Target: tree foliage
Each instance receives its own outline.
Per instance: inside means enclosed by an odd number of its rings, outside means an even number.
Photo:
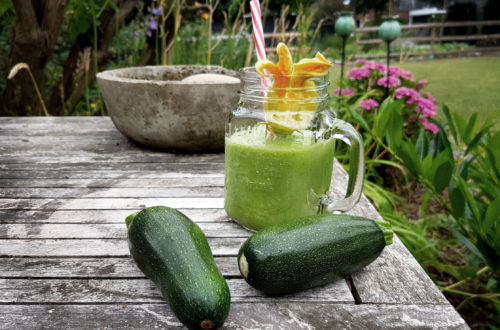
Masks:
[[[379,20],[383,13],[386,9],[389,2],[389,0],[351,0],[350,4],[356,14],[364,14],[368,13],[373,10],[375,14],[377,20]]]
[[[40,100],[35,91],[35,87],[28,71],[20,71],[13,79],[9,79],[3,92],[0,113],[4,115],[38,115],[42,113],[42,102],[46,103],[51,115],[69,114],[89,91],[88,87],[94,84],[96,72],[107,68],[114,55],[110,48],[113,41],[123,26],[144,18],[151,8],[153,1],[127,0],[55,0],[51,1],[33,0],[13,0],[10,6],[4,5],[4,1],[0,2],[0,10],[8,14],[14,12],[15,18],[13,22],[8,55],[3,67],[9,70],[18,63],[27,63],[44,100]],[[134,64],[150,64],[157,57],[156,53],[164,47],[156,47],[159,42],[168,44],[175,34],[173,30],[174,14],[167,18],[157,20],[163,24],[157,28],[163,30],[163,36],[156,34],[146,40],[147,45]],[[180,0],[159,1],[164,7],[165,17]],[[48,73],[54,71],[53,77]]]

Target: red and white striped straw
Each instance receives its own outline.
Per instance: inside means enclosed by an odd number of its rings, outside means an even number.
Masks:
[[[251,0],[250,5],[252,20],[253,32],[256,50],[257,59],[261,60],[266,58],[265,45],[261,14],[260,5],[258,0]],[[264,87],[268,87],[269,85],[268,81],[265,77],[261,77],[261,80]]]
[[[265,46],[262,22],[259,0],[250,0],[250,6],[252,19],[254,39],[256,48],[256,52],[258,60],[266,58],[265,50]]]

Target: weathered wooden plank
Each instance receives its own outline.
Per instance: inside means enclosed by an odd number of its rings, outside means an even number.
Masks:
[[[353,282],[363,303],[400,303],[404,304],[447,303],[445,298],[422,268],[396,236],[394,236],[393,244],[385,248],[381,256],[371,264],[358,273],[352,275]],[[383,219],[366,197],[363,195],[360,201],[353,209],[347,213],[362,216],[376,220],[381,220]],[[335,170],[334,177],[337,181],[338,185],[334,185],[333,189],[337,197],[342,195],[341,189],[347,185],[347,177],[343,175],[341,167],[335,166]]]
[[[122,257],[129,256],[129,249],[126,239],[0,239],[0,257],[76,257],[80,256],[97,257]],[[240,247],[247,238],[207,238],[208,242],[214,255],[217,256],[236,256]]]
[[[394,235],[393,244],[385,248],[381,256],[376,260],[361,271],[351,276],[360,298],[363,303],[392,303],[411,304],[440,303],[444,304],[448,302],[422,268],[397,237]],[[366,197],[362,196],[361,200],[352,210],[347,213],[362,216],[376,220],[381,220],[383,219]],[[339,186],[345,187],[346,176],[336,175],[339,181],[343,181]],[[336,190],[337,197],[340,193],[339,190]],[[335,170],[339,170],[337,166]]]
[[[169,188],[184,187],[223,187],[224,183],[224,177],[220,175],[216,177],[187,177],[157,178],[153,179],[145,178],[127,178],[105,179],[32,179],[0,179],[0,187],[5,188],[13,187],[24,188],[69,188],[73,187],[90,188],[109,188],[113,187],[132,188],[141,187],[158,188],[171,187]]]
[[[52,278],[145,278],[145,276],[138,268],[131,257],[112,258],[31,258],[0,258],[0,278],[30,278],[28,277],[41,278],[45,277]],[[237,257],[232,256],[230,257],[215,257],[216,264],[223,275],[231,277],[241,277],[237,263]]]
[[[98,118],[90,119],[87,117],[83,117],[79,118],[75,117],[70,118],[66,117],[60,119],[55,117],[47,118],[27,119],[27,117],[23,117],[22,121],[13,117],[13,121],[0,119],[0,131],[2,135],[11,135],[17,133],[23,133],[23,135],[53,135],[98,134],[104,132],[114,131],[120,135],[109,118]]]
[[[113,124],[109,116],[64,116],[66,117],[58,116],[53,116],[49,117],[39,116],[15,117],[9,117],[0,117],[0,127],[4,128],[5,126],[12,125],[21,129],[31,128],[32,127],[27,125],[35,125],[50,126],[51,129],[58,129],[70,124],[77,124],[81,127],[83,125],[95,126],[98,125],[113,127]]]
[[[169,187],[155,188],[145,186],[135,188],[53,188],[4,188],[0,189],[0,198],[143,198],[141,197],[152,198],[179,197],[224,197],[224,187],[211,187],[173,188]]]
[[[121,152],[114,152],[111,154],[100,154],[78,151],[80,150],[69,150],[63,153],[48,153],[30,155],[13,153],[7,154],[4,153],[0,154],[0,160],[2,164],[29,164],[34,163],[38,164],[53,163],[75,164],[92,162],[98,165],[105,165],[110,162],[116,163],[118,167],[120,164],[139,163],[145,163],[149,162],[154,163],[171,162],[175,162],[180,158],[170,158],[168,153],[143,154],[139,156],[137,153],[128,154]]]
[[[35,163],[39,164],[50,163],[86,163],[90,162],[97,163],[105,163],[112,162],[121,164],[124,163],[137,163],[156,162],[154,163],[168,162],[168,153],[149,153],[139,154],[134,152],[132,153],[127,153],[122,151],[118,151],[111,153],[106,153],[101,154],[93,152],[74,150],[68,150],[63,153],[53,152],[42,152],[42,153],[34,151],[29,154],[25,153],[0,153],[0,163],[5,164],[14,164]]]
[[[56,129],[45,127],[46,129],[42,126],[26,128],[22,129],[15,125],[4,125],[0,123],[0,139],[5,136],[41,137],[48,136],[52,136],[64,138],[67,137],[73,137],[75,138],[79,136],[85,137],[89,135],[109,136],[114,137],[120,136],[122,134],[114,128],[106,127],[97,127],[93,128],[83,124],[84,127],[75,127],[78,125],[74,125],[66,127],[63,126]]]
[[[399,303],[404,304],[447,303],[445,298],[422,268],[396,236],[394,236],[393,244],[385,248],[381,256],[376,260],[361,271],[352,275],[352,279],[360,298],[363,303]],[[358,215],[377,220],[383,219],[366,197],[362,196],[361,200],[348,214]],[[335,175],[341,183],[339,186],[345,186],[346,182],[345,176]],[[336,190],[337,197],[340,193],[339,190]],[[339,167],[335,167],[336,171],[340,171]]]
[[[158,149],[149,149],[131,144],[129,145],[118,145],[114,144],[104,145],[83,145],[71,147],[71,145],[61,145],[61,149],[58,149],[57,146],[47,145],[39,147],[27,145],[17,148],[6,145],[1,145],[1,149],[3,154],[13,153],[28,156],[41,156],[62,155],[63,152],[72,155],[86,154],[89,155],[101,155],[106,153],[110,154],[106,156],[113,158],[115,155],[135,155],[137,160],[140,160],[142,156],[155,156],[159,157],[168,153]],[[19,148],[19,152],[15,151]]]
[[[431,304],[435,303],[446,304],[447,300],[418,263],[403,245],[399,239],[395,237],[393,244],[385,248],[382,255],[376,260],[361,271],[352,275],[352,280],[363,303],[389,303],[412,304]]]
[[[445,298],[422,268],[396,236],[394,236],[393,244],[385,248],[381,256],[371,264],[358,273],[352,275],[352,280],[363,303],[399,303],[404,304],[447,303]],[[360,202],[348,213],[362,216],[376,220],[381,220],[383,219],[366,197],[362,196]],[[340,184],[333,187],[337,196],[341,195],[339,187],[346,187],[346,177],[341,175],[341,169],[335,166],[335,176]]]
[[[0,129],[0,144],[7,144],[11,145],[16,144],[24,144],[26,145],[31,144],[35,145],[40,144],[76,143],[82,143],[82,141],[91,141],[96,144],[107,143],[127,143],[131,142],[128,138],[122,135],[118,132],[113,131],[103,132],[99,134],[92,134],[84,135],[80,134],[66,135],[63,136],[59,135],[55,132],[48,132],[44,135],[31,135],[22,131],[11,131],[8,133]]]
[[[147,279],[0,279],[0,303],[98,303],[151,303],[163,301],[162,295],[153,282]],[[242,279],[227,279],[232,301],[257,302],[278,302],[309,301],[354,303],[354,299],[345,281],[341,280],[321,287],[314,288],[297,293],[279,297],[269,297],[251,287]]]
[[[124,146],[113,149],[105,148],[100,149],[89,145],[85,147],[76,147],[65,150],[56,149],[52,150],[39,150],[34,146],[25,150],[16,150],[16,148],[10,150],[5,149],[0,154],[0,161],[3,163],[51,163],[55,162],[60,163],[85,163],[102,161],[109,162],[145,163],[148,162],[170,162],[180,158],[179,154],[185,157],[186,154],[180,154],[168,153],[163,151],[134,148]]]
[[[221,189],[223,182],[223,155],[179,155],[143,149],[129,142],[117,132],[108,118],[60,118],[0,119],[0,187],[20,188],[25,187],[88,187],[76,193],[77,199],[60,198],[60,194],[70,193],[71,189],[51,192],[47,189],[24,190],[27,196],[22,196],[21,190],[8,190],[0,196],[40,197],[53,196],[46,199],[0,199],[0,222],[0,235],[26,238],[0,239],[0,271],[22,274],[23,266],[27,274],[34,274],[41,266],[36,261],[54,262],[39,277],[49,276],[50,271],[59,274],[52,277],[84,277],[92,272],[101,270],[105,279],[95,280],[83,279],[72,287],[69,279],[39,280],[35,289],[21,289],[25,298],[36,300],[36,295],[50,298],[40,303],[51,303],[50,299],[62,297],[64,304],[64,291],[78,292],[84,290],[80,297],[108,297],[115,289],[118,295],[127,296],[120,285],[110,286],[104,283],[121,271],[134,274],[124,234],[120,229],[126,215],[146,205],[145,200],[166,202],[170,198],[110,198],[109,193],[124,197],[132,191],[94,190],[89,187],[143,187],[154,188],[177,187],[183,188],[200,186]],[[239,321],[250,315],[245,323],[230,323],[235,326],[258,327],[277,311],[280,322],[269,324],[288,328],[292,324],[330,329],[333,321],[350,328],[355,323],[359,328],[390,327],[441,327],[460,328],[464,324],[450,306],[443,307],[435,304],[447,304],[443,297],[435,295],[436,288],[401,243],[396,238],[394,245],[390,246],[376,262],[363,271],[353,275],[353,281],[363,303],[372,302],[377,305],[352,305],[352,310],[336,310],[331,306],[345,306],[332,304],[322,309],[311,304],[303,304],[297,311],[280,309],[285,301],[268,306],[251,304],[237,316]],[[222,199],[218,198],[218,209],[196,209],[173,198],[186,207],[185,213],[192,212],[193,220],[207,222],[205,230],[216,235],[241,234],[241,229],[229,220],[222,209]],[[226,275],[237,276],[237,265],[231,262],[245,237],[208,239],[221,268],[231,265]],[[377,219],[381,218],[365,197],[350,213]],[[337,196],[343,195],[347,177],[336,163],[332,189]],[[99,209],[112,207],[116,210],[81,209],[83,202],[98,198],[104,202],[91,205]],[[146,306],[166,307],[156,297],[141,289],[141,300],[143,293],[150,300]],[[117,237],[115,239],[50,239],[51,236]],[[245,282],[233,278],[232,290],[246,291]],[[130,263],[103,270],[102,265],[109,267],[114,259]],[[30,281],[21,275],[16,279],[9,278],[4,281],[23,281],[28,288]],[[11,297],[18,298],[17,290],[4,290]],[[200,199],[193,198],[190,203],[198,207]],[[4,266],[19,259],[17,267]],[[422,291],[425,286],[431,293],[424,297]],[[176,189],[177,193],[188,193],[189,189]],[[67,318],[60,326],[66,328],[70,322]],[[93,327],[102,327],[105,317]],[[101,266],[89,260],[102,260]],[[70,262],[87,261],[79,266]],[[229,228],[228,232],[218,233],[223,228]],[[134,314],[129,322],[138,321]],[[34,208],[26,210],[16,210],[20,207]],[[123,277],[121,281],[134,281]],[[226,225],[214,223],[226,221]],[[36,221],[37,225],[25,224]],[[58,138],[61,146],[56,148]],[[406,267],[404,275],[399,272]],[[89,318],[82,313],[84,321]],[[79,275],[72,276],[71,270]],[[0,321],[3,316],[0,307]],[[48,237],[34,239],[28,237]],[[13,259],[8,256],[23,257]],[[414,304],[434,304],[418,306]],[[370,323],[360,323],[368,319]],[[152,193],[152,189],[143,194]],[[148,282],[140,278],[135,280]]]
[[[334,329],[357,329],[362,330],[385,329],[449,329],[464,330],[469,328],[464,321],[451,306],[393,305],[359,305],[336,303],[309,303],[298,302],[292,303],[282,302],[278,303],[268,301],[259,304],[244,302],[232,303],[229,315],[222,329],[260,329],[264,330],[283,329],[329,330]],[[96,328],[119,329],[180,329],[184,328],[172,312],[168,305],[163,303],[151,304],[101,305],[7,305],[0,307],[0,328],[9,329],[57,328],[64,329],[92,329]]]
[[[96,179],[143,178],[178,178],[201,177],[219,177],[223,176],[223,164],[189,164],[189,166],[171,166],[171,170],[153,171],[123,171],[119,170],[107,171],[94,170],[84,171],[73,171],[69,170],[61,171],[0,171],[0,179],[36,179],[49,178],[59,179],[63,178],[72,179],[88,179],[92,178]]]
[[[148,149],[140,146],[131,141],[114,137],[110,139],[105,139],[97,140],[91,137],[85,137],[66,139],[66,137],[52,137],[52,139],[44,139],[44,137],[40,137],[34,141],[27,142],[29,141],[23,138],[22,140],[4,139],[0,135],[0,150],[5,153],[13,153],[17,148],[20,152],[29,151],[35,148],[38,152],[45,151],[53,151],[57,150],[64,151],[78,150],[87,151],[110,152],[122,150],[137,150],[140,154],[147,153],[155,153],[160,150]]]
[[[42,139],[45,137],[56,139],[69,139],[88,138],[88,136],[92,134],[92,138],[96,138],[120,140],[129,140],[128,138],[122,135],[119,131],[106,128],[99,128],[95,130],[87,127],[83,128],[78,131],[72,131],[71,129],[51,130],[44,133],[43,129],[25,130],[16,129],[12,127],[7,129],[3,129],[0,123],[0,142],[3,140],[8,141],[11,139],[19,138],[23,140],[36,139]]]
[[[45,223],[117,223],[122,224],[125,218],[132,213],[141,209],[135,209],[131,210],[74,210],[76,211],[63,210],[52,211],[46,210],[0,210],[0,223],[34,223],[38,224]],[[177,209],[196,222],[226,222],[231,221],[223,209]]]
[[[140,209],[151,206],[159,205],[163,205],[175,208],[223,208],[223,198],[189,198],[184,198],[116,198],[84,199],[79,198],[71,199],[0,199],[0,209],[6,209],[29,210],[33,209],[48,210],[69,210],[92,209]]]
[[[114,162],[110,161],[106,163],[85,162],[73,163],[56,162],[50,163],[26,163],[0,164],[0,169],[9,171],[18,170],[31,171],[54,170],[60,171],[69,170],[73,171],[98,170],[104,171],[107,170],[117,171],[115,170],[128,171],[147,171],[170,170],[172,166],[190,166],[186,164],[224,164],[224,157],[220,154],[181,155],[179,154],[166,154],[167,156],[165,160],[161,162],[131,162],[127,163],[121,162]]]
[[[36,239],[40,238],[47,239],[52,239],[61,238],[65,239],[72,238],[101,238],[105,239],[112,238],[127,238],[127,232],[124,220],[122,218],[122,223],[104,224],[36,224],[32,223],[28,224],[0,224],[0,239],[4,239],[9,238],[14,239],[24,239],[31,238]],[[198,224],[207,237],[248,237],[253,233],[234,222],[206,222]]]
[[[82,137],[79,141],[64,141],[64,135],[59,143],[45,143],[33,144],[25,142],[23,143],[12,143],[0,141],[0,150],[4,153],[14,153],[19,152],[27,155],[52,154],[55,152],[59,151],[59,153],[68,151],[69,152],[75,151],[97,153],[114,153],[116,152],[126,154],[137,153],[138,156],[145,155],[158,155],[168,153],[168,150],[156,149],[148,148],[137,144],[131,141],[114,139],[114,141],[98,142],[91,138]]]
[[[25,156],[61,156],[65,153],[68,155],[84,155],[95,156],[104,154],[112,159],[116,156],[135,156],[136,160],[141,160],[143,156],[154,156],[158,158],[158,161],[162,161],[159,157],[163,156],[163,162],[178,157],[177,155],[184,156],[188,154],[176,153],[172,153],[164,150],[147,148],[137,145],[131,142],[119,142],[103,144],[93,144],[91,139],[86,143],[84,136],[79,144],[64,143],[60,145],[44,144],[39,146],[26,143],[18,146],[9,145],[8,142],[0,143],[0,150],[2,150],[2,155],[9,154],[21,154]]]

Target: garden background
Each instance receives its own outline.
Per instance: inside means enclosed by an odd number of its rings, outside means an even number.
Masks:
[[[399,13],[408,1],[401,0],[353,1],[301,0],[294,1],[264,0],[262,8],[269,58],[273,59],[272,49],[282,40],[292,48],[294,59],[312,56],[319,50],[336,64],[331,74],[331,104],[339,117],[352,123],[362,133],[365,145],[366,171],[364,191],[433,280],[472,328],[500,328],[500,131],[500,52],[477,57],[475,50],[486,46],[498,46],[500,39],[439,43],[431,47],[438,50],[473,50],[459,54],[458,58],[429,54],[430,44],[394,41],[392,50],[401,54],[389,68],[380,62],[357,58],[363,55],[384,55],[385,45],[370,43],[358,48],[354,36],[347,39],[347,65],[343,95],[339,95],[340,50],[341,38],[334,34],[334,24],[340,10],[353,10],[358,25],[379,26],[383,15]],[[123,0],[0,0],[0,115],[107,115],[94,73],[104,70],[138,65],[213,64],[236,70],[256,62],[248,3],[242,0],[222,1],[159,0],[155,1]],[[427,22],[500,20],[500,4],[496,1],[456,1],[428,0],[417,4],[447,8],[447,15],[427,18]],[[499,34],[500,25],[446,29],[445,35]],[[384,94],[388,79],[391,86],[389,97]],[[408,23],[403,14],[401,24]],[[392,80],[385,75],[389,69]]]

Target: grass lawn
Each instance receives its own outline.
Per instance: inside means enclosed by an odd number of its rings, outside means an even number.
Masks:
[[[467,117],[478,111],[480,123],[492,112],[500,110],[500,57],[477,57],[479,58],[441,59],[431,61],[413,62],[406,62],[401,66],[406,70],[414,72],[416,79],[424,79],[428,80],[428,85],[424,90],[429,91],[435,98],[438,104],[446,103],[452,112],[457,111]],[[496,124],[496,129],[500,129],[500,118]]]
[[[467,118],[475,112],[478,112],[479,120],[479,125],[487,118],[490,113],[500,110],[500,57],[478,57],[474,58],[442,59],[403,63],[402,67],[407,70],[415,74],[416,79],[424,79],[428,81],[428,86],[423,90],[429,92],[434,96],[439,107],[442,103],[446,103],[452,112],[460,112]],[[332,83],[338,79],[340,69],[336,68],[331,76]],[[495,126],[496,130],[500,129],[500,115]],[[392,65],[399,65],[399,62],[391,62]]]

